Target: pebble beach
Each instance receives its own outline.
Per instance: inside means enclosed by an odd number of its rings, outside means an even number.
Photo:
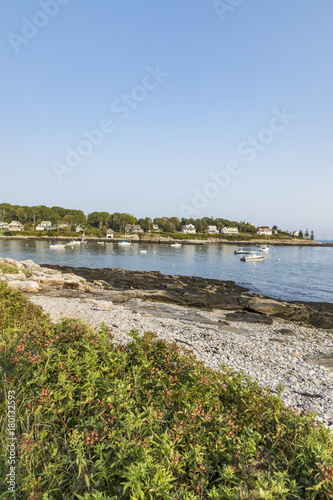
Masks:
[[[190,350],[211,369],[218,370],[223,363],[234,371],[242,371],[264,387],[269,386],[272,393],[276,393],[279,384],[283,384],[282,398],[285,404],[300,412],[317,412],[317,421],[321,422],[333,432],[333,372],[330,368],[314,363],[311,357],[333,355],[333,334],[329,331],[305,327],[285,320],[275,319],[271,325],[225,321],[225,312],[221,310],[207,311],[198,311],[179,306],[169,305],[159,305],[138,299],[128,302],[124,305],[113,305],[110,301],[87,298],[57,297],[39,294],[29,296],[29,300],[38,305],[55,321],[63,317],[81,319],[96,329],[104,322],[116,342],[124,344],[132,340],[127,333],[135,329],[142,334],[146,331],[152,331],[161,339],[178,342],[178,345]]]

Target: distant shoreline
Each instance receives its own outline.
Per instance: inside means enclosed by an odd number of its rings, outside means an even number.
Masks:
[[[161,237],[150,238],[145,236],[141,238],[138,235],[126,236],[133,244],[163,244],[180,243],[184,245],[208,245],[206,244],[223,245],[252,246],[259,244],[266,244],[276,246],[300,246],[309,247],[313,246],[328,247],[333,247],[333,243],[330,243],[307,240],[302,241],[298,240],[290,240],[270,239],[267,243],[264,239],[241,240],[228,240],[211,238],[207,240],[192,239],[177,239]],[[74,239],[81,240],[81,236],[76,237],[66,236],[26,236],[20,235],[18,236],[0,236],[0,241],[18,240],[27,241],[32,240],[43,241],[48,240],[53,242],[56,241],[71,241]],[[110,238],[86,237],[84,241],[91,242],[107,242],[109,243],[122,241],[124,236],[117,238]]]

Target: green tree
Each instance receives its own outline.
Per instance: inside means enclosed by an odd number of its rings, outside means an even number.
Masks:
[[[313,240],[314,240],[314,233],[312,229],[311,232],[310,239]]]
[[[111,216],[108,212],[94,212],[90,214],[88,214],[87,221],[90,226],[100,228],[100,229],[104,226],[108,226]]]
[[[143,231],[148,232],[151,228],[152,223],[152,219],[148,217],[144,218],[146,219],[139,219],[138,223],[141,227]]]
[[[303,238],[303,234],[302,230],[299,230],[299,238]]]
[[[127,224],[135,224],[137,223],[137,219],[132,215],[125,213],[115,213],[110,216],[109,225],[109,227],[115,231],[116,232],[123,232]]]
[[[70,232],[71,231],[74,229],[74,216],[69,214],[68,214],[63,218],[64,222],[68,224],[68,228]]]

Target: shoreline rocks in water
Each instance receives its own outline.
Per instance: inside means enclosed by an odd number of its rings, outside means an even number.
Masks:
[[[13,267],[16,272],[7,273],[0,270],[0,281],[5,281],[11,289],[31,293],[38,293],[51,290],[62,290],[66,289],[96,294],[100,291],[107,290],[114,303],[124,303],[132,299],[140,299],[149,301],[167,303],[194,308],[214,310],[219,309],[230,312],[229,320],[265,323],[271,323],[271,318],[279,318],[299,322],[318,328],[333,330],[333,304],[321,302],[303,302],[297,301],[287,302],[251,292],[246,288],[231,281],[223,281],[190,276],[163,275],[158,271],[145,272],[141,271],[128,271],[116,268],[93,269],[89,268],[51,265],[45,264],[39,265],[30,260],[20,262],[9,258],[0,258],[0,263],[6,264]]]
[[[318,328],[333,329],[333,304],[321,302],[304,302],[296,301],[288,302],[272,298],[256,293],[249,292],[248,288],[238,285],[232,281],[224,281],[188,276],[173,276],[163,275],[157,271],[146,272],[136,271],[130,271],[114,268],[95,269],[80,267],[59,266],[43,264],[44,266],[67,273],[73,273],[84,278],[96,288],[101,281],[101,288],[121,292],[114,297],[114,301],[119,300],[123,302],[132,298],[140,298],[145,300],[169,303],[188,307],[229,310],[231,312],[241,311],[252,314],[252,322],[257,318],[259,322],[272,317],[287,319],[291,321],[299,321]]]

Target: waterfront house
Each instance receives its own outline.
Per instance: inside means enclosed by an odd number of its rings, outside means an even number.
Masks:
[[[0,230],[8,229],[9,224],[5,222],[0,222]]]
[[[56,229],[67,229],[69,226],[67,222],[63,223],[65,222],[61,222],[56,224]]]
[[[229,235],[238,234],[238,228],[236,227],[223,227],[221,230],[221,234],[225,234]]]
[[[181,227],[181,232],[187,234],[195,234],[196,232],[195,226],[192,224],[188,224]]]
[[[37,227],[36,225],[36,230],[40,231],[47,230],[52,230],[55,228],[52,225],[51,221],[41,221],[41,222]]]
[[[267,226],[259,226],[261,227],[257,227],[257,234],[260,235],[268,235],[266,236],[272,235],[272,229],[271,229]]]
[[[125,232],[128,233],[136,233],[143,232],[143,231],[140,225],[136,224],[127,224],[125,227]]]
[[[157,224],[152,224],[152,232],[156,232],[158,233],[162,232],[162,231]]]
[[[106,237],[109,238],[113,238],[114,236],[114,231],[112,229],[108,229],[106,232]]]
[[[299,231],[293,231],[292,235],[295,237],[299,237]]]
[[[219,231],[216,225],[209,225],[207,229],[207,233],[210,234],[218,234],[219,232]]]
[[[8,226],[8,230],[13,231],[24,231],[24,225],[22,224],[18,221],[12,221]]]

